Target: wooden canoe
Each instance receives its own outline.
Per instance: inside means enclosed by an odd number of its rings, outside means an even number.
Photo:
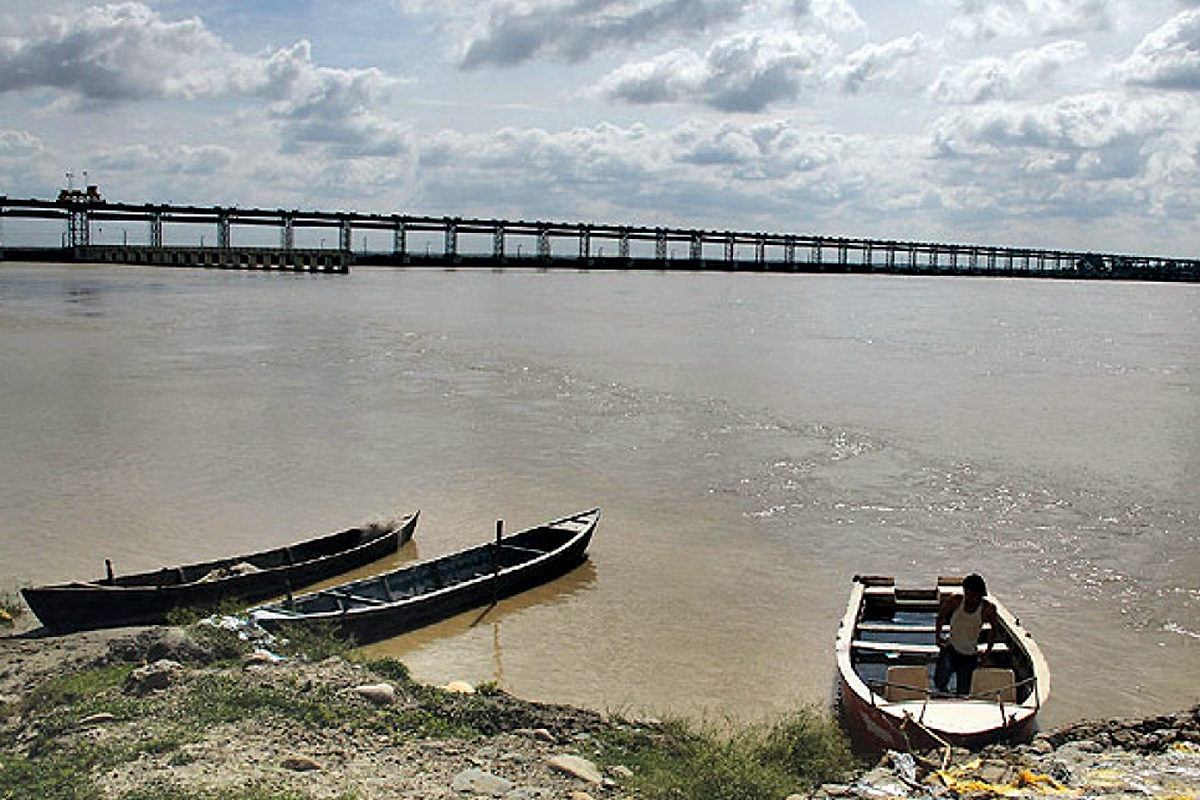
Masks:
[[[932,674],[938,651],[935,641],[935,621],[940,604],[949,593],[961,592],[961,578],[939,578],[936,588],[897,589],[893,578],[856,576],[836,641],[839,710],[856,751],[873,754],[888,749],[908,751],[951,745],[974,749],[996,742],[1020,743],[1030,740],[1037,729],[1037,716],[1050,691],[1049,667],[1032,637],[1008,610],[991,595],[987,597],[996,607],[999,628],[991,656],[977,668],[969,696],[961,697],[941,694],[932,688]]]
[[[293,626],[325,624],[360,644],[388,638],[440,620],[466,610],[485,605],[560,576],[586,561],[587,548],[600,516],[600,509],[592,509],[540,525],[490,542],[392,571],[250,609],[250,617],[268,630],[286,630]]]
[[[308,586],[387,556],[411,539],[419,512],[386,523],[353,528],[286,546],[240,556],[136,574],[109,576],[93,581],[41,586],[21,589],[26,603],[46,628],[61,631],[165,623],[168,614],[176,609],[213,607],[230,600],[253,602]]]

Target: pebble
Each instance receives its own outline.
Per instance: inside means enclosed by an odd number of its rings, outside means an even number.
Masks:
[[[154,691],[164,689],[169,686],[173,679],[183,671],[183,665],[176,661],[168,659],[161,659],[150,664],[133,670],[127,678],[125,687],[126,691],[134,694],[141,695]]]
[[[113,722],[117,719],[113,714],[102,712],[83,717],[77,724],[81,727],[86,727],[106,723]]]
[[[603,783],[603,779],[596,765],[587,759],[574,755],[558,755],[550,758],[547,763],[551,767],[591,784],[599,785]]]
[[[377,705],[393,705],[396,701],[396,693],[395,688],[392,684],[385,682],[375,684],[362,685],[352,688],[351,692]]]
[[[321,765],[315,760],[306,756],[291,756],[283,759],[281,766],[286,769],[298,772],[314,771],[322,769]]]
[[[495,797],[501,797],[513,790],[514,786],[512,782],[478,768],[469,768],[457,774],[451,784],[453,791],[464,792]]]

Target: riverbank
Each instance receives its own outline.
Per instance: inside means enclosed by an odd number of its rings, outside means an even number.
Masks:
[[[366,661],[314,651],[312,659],[278,657],[238,642],[227,632],[199,627],[88,632],[59,637],[13,636],[0,639],[0,798],[70,797],[276,800],[505,797],[511,800],[649,797],[732,798],[804,796],[834,798],[1033,796],[1156,797],[1183,800],[1200,797],[1200,709],[1138,720],[1085,722],[1041,734],[1030,745],[984,751],[891,756],[872,767],[846,762],[813,716],[767,732],[749,748],[750,734],[736,733],[721,741],[677,723],[613,718],[590,710],[522,701],[490,686],[429,687],[413,682],[399,661]],[[794,767],[783,780],[754,772],[757,763],[783,755]],[[651,774],[675,768],[690,772],[671,789],[671,777]],[[671,763],[665,754],[688,755]]]

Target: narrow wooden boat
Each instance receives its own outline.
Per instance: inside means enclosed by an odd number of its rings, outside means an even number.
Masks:
[[[176,609],[210,607],[232,600],[252,602],[275,596],[328,579],[391,554],[411,538],[418,519],[418,512],[388,522],[353,528],[286,546],[246,555],[128,575],[113,575],[109,564],[109,575],[99,580],[26,588],[21,591],[27,604],[47,629],[62,631],[161,623]]]
[[[994,742],[1027,742],[1037,730],[1037,715],[1050,693],[1049,667],[1032,637],[992,594],[986,598],[996,606],[998,624],[993,651],[974,673],[970,695],[963,697],[946,695],[933,690],[932,675],[938,651],[935,639],[935,624],[939,606],[949,593],[961,592],[961,578],[939,578],[936,588],[897,589],[893,577],[855,577],[845,616],[837,634],[836,649],[840,711],[855,749],[869,754],[885,750],[924,750],[949,744],[975,749]]]
[[[495,541],[377,575],[250,609],[250,617],[265,628],[285,631],[292,626],[324,624],[361,644],[387,638],[437,621],[466,610],[486,605],[564,574],[587,560],[586,551],[600,516],[600,509],[588,510],[507,536],[498,535]]]

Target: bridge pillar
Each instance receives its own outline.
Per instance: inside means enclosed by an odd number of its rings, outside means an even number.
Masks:
[[[795,237],[791,236],[785,237],[784,252],[784,259],[786,264],[790,267],[795,266],[796,256],[796,244]]]
[[[499,261],[503,261],[505,256],[505,245],[506,233],[504,224],[498,224],[493,231],[493,250],[492,252],[493,258]]]
[[[346,216],[341,216],[339,224],[339,249],[345,253],[351,253],[353,244],[352,237],[352,222],[350,217]]]
[[[815,238],[812,244],[810,254],[810,259],[813,264],[818,265],[823,265],[823,255],[822,251],[823,245],[823,241],[819,238]]]
[[[163,219],[161,211],[153,211],[150,216],[149,225],[149,245],[153,248],[163,248]]]
[[[726,263],[731,264],[734,262],[735,252],[735,239],[733,233],[727,230],[724,243],[724,259]]]
[[[689,252],[689,257],[692,262],[700,262],[703,258],[703,235],[699,232],[693,232],[690,239]]]
[[[231,234],[230,219],[228,211],[224,209],[218,209],[217,232],[217,245],[219,249],[225,250],[231,248]]]
[[[661,262],[667,260],[667,234],[666,230],[662,228],[657,228],[655,235],[655,259]]]
[[[72,248],[81,247],[86,247],[90,245],[90,233],[91,213],[87,206],[79,205],[71,205],[68,212],[68,235],[69,243]]]
[[[621,228],[619,238],[619,257],[627,261],[630,257],[630,232],[628,228]]]
[[[552,257],[552,252],[549,226],[539,225],[537,232],[537,254],[539,259],[548,260]]]
[[[281,242],[281,249],[288,251],[294,249],[294,219],[293,215],[289,213],[285,213],[282,217]]]
[[[398,217],[393,217],[393,254],[402,257],[406,255],[407,249],[407,235],[405,221]]]
[[[590,225],[579,225],[579,258],[585,262],[590,261],[591,239],[592,230]]]
[[[445,217],[444,219],[445,223],[444,238],[444,255],[448,260],[453,261],[457,260],[458,228],[458,218]]]

